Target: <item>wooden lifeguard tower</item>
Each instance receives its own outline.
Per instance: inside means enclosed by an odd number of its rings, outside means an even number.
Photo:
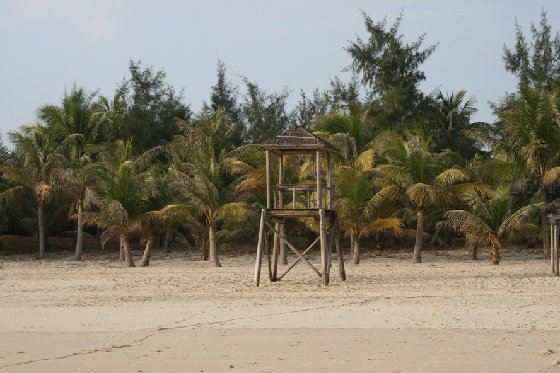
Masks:
[[[340,278],[346,280],[343,258],[340,243],[340,234],[336,212],[333,208],[332,201],[333,186],[332,181],[332,155],[339,152],[333,145],[300,127],[296,127],[259,145],[266,153],[266,209],[262,209],[261,213],[254,282],[259,287],[263,253],[266,253],[269,277],[271,282],[279,281],[297,264],[301,261],[305,262],[322,280],[323,285],[328,285],[331,264],[332,248],[336,245]],[[316,183],[289,185],[284,183],[284,155],[312,154],[315,158]],[[319,221],[319,236],[302,252],[289,242],[284,232],[285,219],[311,217]],[[278,257],[280,245],[286,245],[296,254],[297,260],[288,267],[282,274],[278,275]],[[305,257],[318,242],[320,246],[321,260],[320,271]],[[278,167],[278,176],[276,184],[272,179],[271,159],[273,155],[277,157]],[[297,208],[296,199],[300,193],[307,193],[307,206],[303,208]],[[291,194],[292,204],[284,205],[284,194]],[[271,234],[273,238],[272,253],[269,246]],[[326,157],[326,171],[322,161],[322,157]],[[315,192],[315,198],[311,201],[310,196]]]

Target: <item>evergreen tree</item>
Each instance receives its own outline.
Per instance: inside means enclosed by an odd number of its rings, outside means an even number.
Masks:
[[[371,91],[372,101],[372,107],[370,113],[380,128],[400,131],[416,123],[423,112],[419,108],[424,100],[424,96],[419,89],[419,84],[426,79],[425,74],[419,69],[421,64],[425,62],[435,50],[437,43],[422,50],[422,46],[425,35],[421,35],[416,41],[410,44],[403,41],[403,36],[398,34],[402,17],[402,13],[388,30],[386,18],[376,24],[367,14],[363,13],[366,29],[369,35],[368,39],[364,40],[358,37],[346,50],[352,58],[351,71],[361,75],[362,84]]]
[[[140,62],[130,61],[129,70],[132,77],[116,90],[124,92],[127,102],[128,109],[124,125],[124,134],[127,140],[133,138],[136,152],[139,153],[171,140],[173,136],[180,133],[177,119],[188,120],[191,115],[190,108],[183,103],[183,94],[175,92],[174,88],[165,82],[166,75],[164,71],[154,72],[151,67],[142,67]]]
[[[532,42],[528,44],[526,38],[517,22],[515,23],[516,31],[516,39],[515,46],[510,49],[504,43],[504,52],[503,57],[507,71],[512,73],[517,76],[519,80],[518,84],[520,89],[526,86],[529,86],[538,90],[545,89],[550,90],[556,88],[560,88],[560,36],[557,32],[553,38],[550,24],[543,9],[541,14],[541,18],[538,27],[531,21],[531,29]]]
[[[243,116],[246,122],[247,134],[247,138],[250,143],[260,143],[280,133],[285,130],[290,122],[290,117],[286,111],[286,101],[289,93],[285,90],[279,93],[273,93],[269,94],[263,90],[255,83],[244,79],[247,88],[247,92],[242,107]]]
[[[226,76],[226,67],[224,63],[219,60],[217,70],[217,83],[211,88],[210,107],[205,103],[202,111],[209,111],[211,116],[216,114],[220,109],[226,120],[226,134],[228,141],[228,147],[230,150],[243,144],[244,140],[244,129],[242,121],[242,113],[237,101],[238,95],[237,88],[227,81]]]

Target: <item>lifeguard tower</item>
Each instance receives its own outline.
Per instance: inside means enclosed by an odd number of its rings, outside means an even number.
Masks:
[[[296,127],[259,145],[265,152],[266,158],[266,209],[262,209],[261,213],[254,282],[259,287],[263,254],[266,254],[270,282],[280,281],[298,262],[305,262],[322,280],[322,285],[328,285],[331,264],[332,248],[336,247],[339,269],[340,280],[346,281],[343,258],[340,243],[340,234],[336,212],[333,208],[332,155],[339,152],[333,145],[300,127]],[[315,159],[315,170],[316,178],[315,183],[289,185],[284,183],[284,167],[285,155],[312,155]],[[284,226],[286,219],[312,217],[319,221],[319,232],[317,238],[302,252],[289,242],[285,234]],[[278,257],[280,245],[287,245],[298,257],[282,274],[278,275]],[[321,266],[318,270],[306,256],[319,242],[321,257]],[[271,163],[274,156],[276,158],[278,175],[277,181],[273,183]],[[295,201],[304,193],[307,197],[307,205],[303,207]],[[284,205],[286,195],[290,195],[292,200],[291,204]],[[272,235],[272,251],[268,246]]]

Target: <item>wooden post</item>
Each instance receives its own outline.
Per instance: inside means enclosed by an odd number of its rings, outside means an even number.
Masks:
[[[319,209],[320,225],[320,240],[321,258],[321,262],[322,282],[324,286],[328,285],[329,281],[329,268],[328,270],[329,261],[327,256],[328,254],[328,247],[326,233],[326,218],[324,209]]]
[[[281,264],[283,265],[287,265],[288,263],[287,257],[286,246],[283,240],[280,239],[279,242],[280,245],[279,250],[279,259]],[[285,237],[286,233],[285,232],[285,227],[284,220],[281,224],[280,229],[280,237]]]
[[[265,152],[266,162],[266,206],[268,210],[272,207],[272,203],[271,199],[272,195],[272,189],[270,159],[270,153],[268,150]]]
[[[292,200],[293,198],[293,203],[292,205],[294,210],[296,207],[296,189],[294,185],[292,192],[293,193]]]
[[[281,264],[287,264],[285,248],[284,242],[275,235],[278,248],[275,243],[275,250],[277,250],[275,258],[280,257]],[[279,171],[278,180],[278,184],[283,186],[284,182],[283,154],[280,154],[278,158],[278,173]],[[279,208],[284,210],[283,195],[282,190],[279,188],[278,200]],[[277,227],[277,231],[281,234],[284,234],[284,220],[282,220]],[[275,264],[273,270],[273,277],[276,281],[277,273],[278,259],[276,259]]]
[[[322,194],[321,175],[320,154],[320,150],[316,150],[316,168],[317,188],[317,209],[321,209],[322,207]]]
[[[332,208],[332,157],[331,153],[327,153],[327,207],[330,211]]]
[[[560,237],[558,237],[558,225],[558,220],[556,220],[554,226],[554,239],[550,241],[554,241],[554,245],[551,250],[553,254],[553,269],[556,276],[560,275],[560,272],[558,267],[560,263],[558,263],[558,246],[560,239]]]
[[[272,283],[273,281],[272,273],[271,260],[271,255],[269,245],[269,231],[268,233],[265,227],[264,242],[264,246],[267,259],[267,263],[269,279]],[[268,217],[266,217],[265,222],[266,224],[266,219],[268,219]]]
[[[344,265],[343,255],[340,243],[340,235],[337,218],[335,217],[333,225],[333,229],[335,230],[335,238],[334,236],[337,253],[339,268],[339,274],[340,278],[342,281],[346,281],[346,276],[345,272]]]
[[[284,183],[284,179],[283,160],[283,155],[279,155],[278,158],[278,184],[281,185]],[[278,192],[278,205],[280,205],[276,208],[283,208],[283,198],[282,191],[279,187]]]
[[[261,213],[260,226],[259,231],[259,235],[257,247],[257,254],[255,267],[255,271],[254,282],[257,287],[260,285],[260,274],[261,270],[262,260],[264,241],[264,235],[266,234],[265,229],[266,210],[262,208]]]
[[[272,259],[272,270],[270,278],[271,282],[275,282],[277,278],[278,258],[278,254],[279,244],[280,239],[278,234],[280,225],[279,223],[275,223],[275,228],[276,232],[273,233],[273,238]]]
[[[554,225],[556,224],[553,215],[548,215],[548,220],[550,223],[550,268],[552,269],[552,273],[554,273],[554,256],[553,254],[554,250],[552,250],[554,243]]]

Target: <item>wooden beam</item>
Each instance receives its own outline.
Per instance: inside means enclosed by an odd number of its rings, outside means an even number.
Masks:
[[[549,239],[550,250],[551,270],[553,274],[554,272],[554,259],[553,252],[552,248],[554,243],[554,222],[552,219],[552,215],[549,215],[548,218],[549,218],[550,226],[550,241]]]
[[[280,254],[283,254],[283,259],[285,256],[285,244],[278,237],[275,233],[275,244],[274,249],[276,252],[273,256],[274,260],[273,271],[273,277],[276,281],[278,262]],[[278,160],[278,187],[284,183],[284,159],[283,155],[279,155]],[[281,189],[279,187],[278,192],[278,208],[284,209],[283,194]],[[282,233],[284,232],[284,224],[283,222],[276,225],[278,230]]]
[[[342,281],[346,281],[346,276],[345,272],[343,254],[341,249],[340,240],[340,232],[339,230],[337,218],[335,217],[333,225],[333,227],[335,235],[335,244],[338,258],[339,270],[339,274],[340,278]]]
[[[327,257],[328,253],[327,241],[326,232],[326,218],[324,209],[319,209],[320,225],[320,235],[321,257],[322,279],[323,285],[328,285],[329,281],[329,274],[328,267],[329,261]]]
[[[267,262],[269,279],[272,283],[272,278],[271,259],[269,245],[269,233],[267,232],[265,232],[264,239],[264,243],[265,251],[267,259]]]
[[[291,264],[289,268],[281,275],[278,278],[278,280],[280,280],[296,265],[301,261],[301,258],[298,258],[295,262]],[[320,237],[318,236],[306,249],[301,255],[303,257],[313,248],[315,244],[319,241]]]
[[[275,282],[277,278],[278,261],[278,257],[279,245],[280,241],[278,233],[274,232],[273,235],[272,261],[272,271],[271,276],[270,278],[271,282]],[[275,231],[279,231],[280,224],[279,223],[275,223]]]
[[[316,151],[316,182],[317,204],[316,208],[321,209],[322,207],[322,193],[321,176],[321,172],[320,151]]]
[[[301,259],[305,261],[316,274],[320,277],[322,277],[321,273],[315,267],[312,263],[310,263],[308,259],[302,256],[296,248],[288,241],[282,236],[280,236],[280,239],[284,241],[297,256]],[[269,227],[270,229],[275,230],[273,226],[268,223],[266,223]]]
[[[318,217],[318,209],[269,209],[269,215],[273,217]]]
[[[262,258],[264,242],[265,228],[266,210],[262,208],[261,213],[260,226],[259,231],[259,235],[257,247],[257,256],[256,260],[255,269],[254,282],[257,287],[260,285],[260,275],[262,262]]]
[[[328,209],[332,209],[332,155],[329,153],[327,153],[327,207]]]
[[[265,152],[266,166],[266,205],[267,209],[272,207],[272,203],[271,199],[272,195],[272,189],[271,170],[270,157],[270,153],[268,150]]]
[[[554,223],[554,239],[550,240],[555,243],[551,246],[552,256],[552,269],[554,273],[558,276],[560,273],[560,269],[559,271],[558,267],[560,263],[558,263],[558,248],[560,241],[560,237],[557,235],[560,234],[558,225],[557,221],[555,225]]]

